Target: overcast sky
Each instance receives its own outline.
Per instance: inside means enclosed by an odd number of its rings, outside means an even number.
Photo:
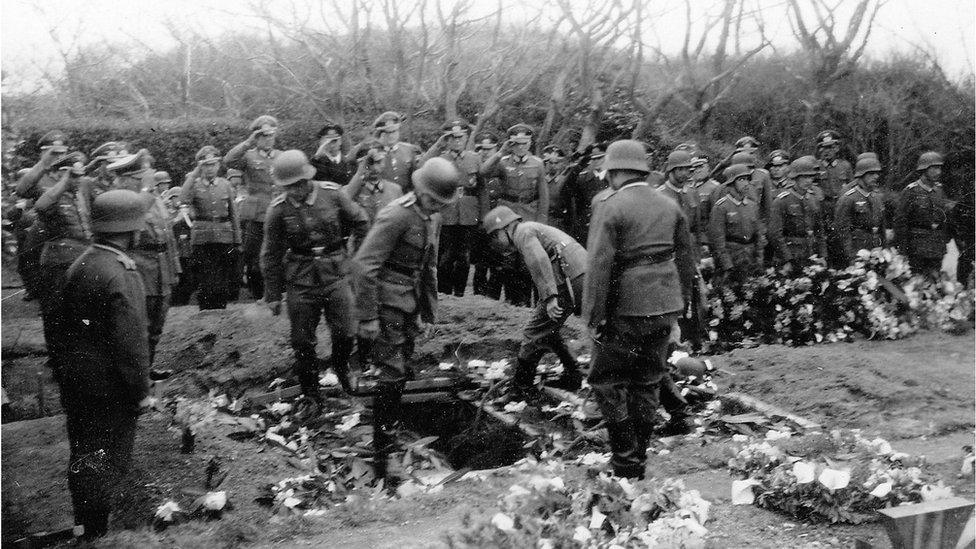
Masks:
[[[211,35],[218,35],[230,30],[254,28],[257,21],[234,13],[245,0],[1,0],[0,5],[0,61],[5,76],[4,85],[5,90],[22,89],[46,71],[58,72],[60,68],[58,49],[47,29],[55,28],[66,44],[71,43],[75,34],[81,44],[107,41],[131,43],[137,41],[154,49],[166,49],[174,44],[166,23]],[[955,78],[973,72],[976,0],[887,0],[878,17],[868,52],[872,57],[882,57],[892,51],[911,51],[919,44],[936,55],[950,77]],[[680,45],[684,3],[660,0],[651,4],[657,11],[653,26],[666,51],[669,44]],[[791,47],[793,43],[781,0],[752,0],[764,7],[764,18],[775,45]],[[269,0],[283,9],[293,1],[300,4],[305,0]],[[475,4],[490,9],[494,2],[483,1]],[[694,0],[704,8],[711,4],[708,0]],[[133,47],[136,53],[145,51],[145,47]]]

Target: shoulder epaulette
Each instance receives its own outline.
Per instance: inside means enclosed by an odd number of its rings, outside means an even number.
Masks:
[[[783,198],[789,195],[791,191],[787,190],[786,190],[777,195],[776,198],[777,199]]]
[[[906,186],[906,189],[918,187],[918,181],[915,181]]]
[[[413,206],[416,202],[416,193],[410,192],[394,200],[393,202],[399,205],[404,207],[408,207]]]
[[[851,195],[857,191],[857,186],[854,186],[844,193],[844,197],[845,196]]]
[[[272,199],[269,204],[269,207],[274,207],[283,203],[287,199],[287,194],[282,193]]]
[[[715,202],[715,205],[718,205],[723,203],[729,200],[729,195],[725,195]]]
[[[501,157],[501,160],[503,160],[507,159],[511,157],[511,154],[506,154]]]
[[[341,186],[337,183],[329,181],[319,181],[318,184],[320,188],[330,190],[340,190]]]
[[[595,200],[602,202],[605,201],[612,196],[616,194],[617,190],[615,189],[606,189],[595,196]]]
[[[126,270],[136,270],[136,264],[134,260],[122,251],[111,247],[99,244],[93,244],[94,247],[113,253],[118,261],[123,265]]]

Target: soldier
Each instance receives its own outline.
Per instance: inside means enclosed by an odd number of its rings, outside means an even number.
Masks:
[[[199,310],[225,309],[230,296],[228,285],[235,274],[237,266],[235,252],[242,242],[233,189],[229,181],[216,175],[220,168],[221,156],[219,150],[207,144],[196,153],[197,166],[186,178],[179,197],[179,204],[191,224],[191,239],[194,261],[200,275],[200,290],[198,296]]]
[[[699,213],[703,229],[699,234],[700,253],[701,257],[709,257],[707,225],[713,203],[719,197],[714,195],[722,186],[710,176],[711,171],[708,159],[704,154],[699,152],[692,159],[692,185],[699,198]]]
[[[710,177],[716,177],[725,171],[725,169],[735,163],[731,158],[738,153],[748,153],[754,155],[758,154],[758,148],[760,144],[754,137],[746,135],[736,140],[733,152],[717,163],[710,173]]]
[[[826,257],[826,244],[823,232],[822,215],[819,202],[811,190],[814,178],[818,175],[816,158],[809,156],[804,156],[793,161],[790,166],[790,178],[784,190],[780,192],[774,200],[768,229],[769,239],[775,258],[775,264],[790,271],[795,267],[801,268],[809,262],[809,258],[815,254],[822,258]]]
[[[717,288],[727,282],[741,283],[750,275],[762,269],[766,239],[765,228],[760,220],[757,204],[751,197],[750,188],[752,170],[744,164],[734,164],[723,172],[727,193],[716,201],[711,211],[708,232],[716,267],[716,277],[713,283]]]
[[[82,539],[93,539],[106,533],[114,495],[130,464],[138,413],[147,402],[149,354],[143,283],[135,262],[127,253],[144,225],[143,215],[146,200],[130,190],[110,190],[95,198],[91,211],[94,242],[70,267],[65,278],[63,312],[65,329],[59,380],[61,401],[65,411],[70,453],[67,477],[76,524],[83,527]]]
[[[243,186],[245,193],[238,212],[241,227],[242,239],[241,261],[250,293],[254,299],[260,299],[264,294],[263,281],[259,264],[259,259],[264,231],[264,222],[267,208],[275,191],[271,170],[274,160],[281,151],[274,148],[278,122],[273,116],[263,115],[255,119],[249,126],[251,133],[248,139],[229,150],[224,159],[224,164],[229,168],[243,171]]]
[[[876,153],[872,152],[862,152],[857,157],[855,161],[855,172],[857,163],[864,159],[870,158],[875,162],[881,163]],[[858,185],[858,183],[854,178],[841,188],[840,196],[842,196],[850,190]],[[879,180],[878,186],[880,186],[880,182]]]
[[[179,198],[183,186],[176,186],[162,193],[161,198],[167,208],[177,244],[178,253],[182,272],[179,275],[177,284],[173,286],[170,301],[170,306],[182,306],[188,304],[193,294],[199,289],[200,273],[193,256],[193,245],[191,239],[191,223],[188,212],[179,208]]]
[[[373,123],[373,135],[383,146],[387,152],[380,175],[381,179],[388,180],[400,186],[404,194],[412,190],[412,173],[418,168],[421,152],[418,146],[400,141],[400,132],[402,117],[399,113],[388,111],[377,117]],[[357,147],[350,154],[354,159],[357,155]]]
[[[484,162],[480,172],[483,178],[498,178],[500,191],[497,204],[507,206],[520,215],[526,220],[547,223],[550,203],[544,165],[541,159],[529,153],[533,135],[532,128],[524,124],[516,124],[508,129],[509,138],[497,153]],[[502,279],[507,301],[515,305],[530,306],[532,284],[530,275],[524,265],[516,264],[507,266],[502,272]]]
[[[34,205],[37,218],[35,222],[47,237],[43,244],[37,271],[41,312],[45,341],[49,351],[49,364],[57,380],[61,367],[55,360],[62,355],[53,346],[65,343],[64,337],[62,289],[65,273],[71,265],[87,248],[91,239],[91,205],[90,180],[84,176],[85,156],[79,152],[72,152],[61,157],[51,165],[51,170],[59,174],[58,181],[38,198]]]
[[[149,165],[149,152],[142,148],[139,152],[122,157],[107,166],[108,171],[117,173],[112,187],[139,193],[145,210],[144,225],[135,244],[130,253],[143,280],[146,299],[145,311],[148,316],[148,340],[151,365],[154,358],[155,350],[162,333],[169,307],[172,288],[176,283],[181,270],[179,254],[167,209],[162,200],[150,192],[155,184],[154,171]]]
[[[532,400],[538,397],[534,382],[538,363],[548,350],[554,352],[563,366],[563,374],[551,386],[573,391],[580,389],[582,378],[577,363],[558,332],[570,314],[579,313],[587,258],[585,248],[567,234],[551,226],[534,222],[523,222],[521,217],[506,206],[499,206],[489,212],[484,221],[484,230],[489,236],[492,246],[500,252],[517,254],[527,266],[540,297],[534,313],[523,330],[523,338],[517,356],[517,363],[509,392],[504,399],[508,401]]]
[[[499,299],[501,294],[501,280],[495,256],[488,245],[487,236],[481,231],[477,231],[472,249],[471,261],[475,266],[473,280],[473,290],[476,295],[481,295],[495,299]],[[482,164],[496,152],[498,147],[498,138],[490,132],[481,132],[475,139],[474,151],[479,154]],[[487,201],[481,205],[480,216],[483,220],[489,208],[494,208],[497,204],[499,189],[498,178],[489,178],[481,177],[481,183],[486,192]]]
[[[843,188],[851,181],[853,172],[851,165],[848,161],[838,158],[840,141],[837,132],[830,130],[823,130],[817,136],[817,158],[819,162],[820,175],[816,181],[817,187],[821,192],[823,197],[823,207],[829,254],[828,261],[832,268],[843,268],[846,263],[840,238],[833,226],[834,219],[833,215],[837,200],[843,194]]]
[[[789,179],[791,156],[785,151],[781,149],[777,149],[770,153],[767,163],[767,168],[769,172],[772,184],[772,190],[777,197],[787,186]]]
[[[546,171],[546,179],[550,198],[549,221],[551,225],[564,227],[567,214],[563,190],[568,176],[566,153],[556,145],[551,144],[544,147],[542,158]]]
[[[114,176],[107,171],[106,166],[111,162],[119,158],[128,154],[128,150],[123,150],[123,147],[127,147],[127,143],[121,142],[109,141],[92,150],[89,156],[91,160],[85,169],[86,174],[92,179],[91,189],[93,198],[104,192],[111,189]]]
[[[305,396],[320,404],[318,361],[316,354],[316,328],[323,313],[331,333],[332,347],[331,366],[348,391],[347,365],[353,346],[353,336],[356,328],[352,310],[353,294],[347,274],[349,270],[346,239],[352,235],[358,243],[365,237],[369,222],[365,212],[334,183],[314,181],[315,169],[300,150],[289,150],[278,155],[273,165],[273,175],[276,183],[285,191],[274,199],[268,210],[261,260],[266,282],[265,300],[273,315],[280,315],[282,294],[287,291],[287,308],[291,329],[291,343],[295,353],[294,371]]]
[[[666,181],[656,189],[678,204],[687,217],[689,227],[692,237],[692,243],[695,248],[694,256],[696,264],[699,258],[699,249],[700,235],[704,230],[701,214],[701,201],[694,187],[688,185],[693,164],[691,154],[685,151],[678,150],[669,154],[665,167]]]
[[[355,163],[349,159],[343,157],[341,149],[342,138],[344,131],[341,125],[329,121],[317,132],[318,147],[310,162],[316,169],[315,180],[334,182],[341,186],[348,184],[356,169]]]
[[[577,173],[571,173],[567,178],[562,190],[562,199],[566,205],[569,235],[578,241],[585,239],[592,214],[591,207],[593,198],[601,191],[607,188],[607,184],[602,166],[607,144],[602,142],[591,144],[584,150],[582,160],[586,167]]]
[[[172,180],[168,172],[164,171],[157,171],[154,173],[155,185],[152,192],[158,196],[161,196],[163,192],[170,188]]]
[[[371,137],[358,148],[360,156],[357,160],[357,170],[348,184],[343,187],[343,192],[351,199],[361,206],[367,214],[371,226],[377,215],[387,204],[403,195],[400,186],[390,181],[381,178],[387,152],[380,142]]]
[[[757,204],[760,218],[763,223],[768,223],[774,197],[772,181],[769,173],[763,169],[756,168],[756,157],[753,151],[745,150],[732,155],[731,165],[740,164],[745,164],[752,172],[749,190],[751,197]]]
[[[440,236],[438,263],[438,286],[440,292],[459,297],[464,295],[470,269],[470,246],[479,223],[482,204],[488,200],[486,187],[480,184],[479,172],[481,161],[478,153],[466,149],[469,127],[462,119],[446,123],[442,128],[442,134],[421,159],[421,164],[430,158],[439,157],[445,158],[453,163],[461,175],[459,183],[460,195],[458,199],[441,210],[442,224]]]
[[[375,451],[374,466],[377,478],[387,478],[387,458],[395,443],[402,391],[408,375],[415,336],[434,320],[437,298],[436,270],[440,220],[437,212],[458,198],[456,190],[461,177],[454,165],[446,159],[436,157],[429,160],[412,175],[414,189],[381,211],[354,259],[357,273],[356,300],[360,338],[374,341],[372,357],[379,370],[379,381],[373,403],[373,443]]]
[[[63,132],[55,130],[47,133],[39,140],[41,156],[37,163],[26,173],[19,178],[15,190],[17,197],[35,202],[45,191],[54,186],[61,176],[56,170],[52,170],[53,164],[68,152],[67,139]],[[18,270],[23,280],[26,294],[32,298],[39,297],[43,292],[38,270],[43,246],[48,237],[43,226],[36,222],[35,212],[29,212],[28,217],[35,219],[27,229],[22,248],[18,249]]]
[[[939,152],[930,151],[920,154],[916,170],[919,174],[919,178],[904,189],[898,199],[894,221],[895,242],[902,253],[906,255],[914,272],[938,279],[948,240],[948,229],[947,224],[951,211],[950,204],[946,201],[940,181],[942,175],[943,157]]]
[[[666,352],[673,327],[691,292],[694,281],[693,251],[686,218],[676,204],[649,186],[646,181],[649,171],[643,145],[637,141],[625,140],[612,143],[608,148],[604,164],[611,188],[597,196],[587,244],[590,253],[583,295],[583,316],[594,339],[594,349],[589,381],[607,426],[612,452],[611,464],[616,476],[641,479],[644,474],[646,449],[656,421],[660,384],[668,374]]]
[[[838,201],[835,210],[835,226],[843,246],[843,252],[848,264],[852,262],[858,250],[865,249],[869,250],[885,246],[886,228],[884,206],[881,196],[877,191],[882,167],[876,158],[866,157],[855,163],[853,187],[844,193]]]

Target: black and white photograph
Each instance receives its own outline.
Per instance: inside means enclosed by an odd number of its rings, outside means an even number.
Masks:
[[[0,547],[192,548],[843,549],[975,549],[976,540],[976,3],[972,0],[361,0],[4,0],[0,5],[0,251],[0,454]]]

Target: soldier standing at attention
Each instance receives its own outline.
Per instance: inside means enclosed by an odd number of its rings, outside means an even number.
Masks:
[[[694,187],[688,185],[691,174],[692,164],[692,155],[685,151],[675,151],[669,154],[665,167],[666,181],[656,189],[678,204],[687,217],[689,227],[692,237],[692,243],[695,248],[694,257],[697,264],[699,257],[699,249],[700,235],[704,230],[701,214],[701,202]]]
[[[587,244],[590,255],[584,287],[583,316],[594,339],[594,349],[589,382],[606,423],[612,452],[611,465],[616,476],[641,479],[644,475],[646,451],[657,417],[660,384],[668,372],[666,354],[672,329],[690,297],[694,280],[693,251],[687,221],[679,206],[649,186],[646,180],[649,172],[643,145],[638,141],[624,140],[610,144],[604,162],[611,188],[597,196]]]
[[[601,191],[607,188],[605,173],[602,166],[607,146],[604,142],[590,144],[584,151],[582,157],[586,163],[585,168],[578,171],[574,170],[569,173],[562,190],[562,200],[566,205],[567,233],[578,241],[585,240],[592,213],[591,207],[593,198]]]
[[[820,173],[816,183],[821,192],[823,199],[823,212],[825,216],[825,229],[829,254],[828,261],[829,265],[834,268],[843,268],[845,264],[840,238],[834,227],[834,212],[838,198],[842,195],[844,186],[849,183],[853,175],[851,164],[847,161],[838,157],[840,144],[839,135],[834,130],[823,130],[817,136],[817,152],[816,156],[819,161],[819,169]]]
[[[716,277],[713,283],[717,288],[727,282],[742,283],[750,275],[762,269],[766,242],[765,228],[760,219],[757,205],[750,195],[750,184],[752,170],[743,164],[734,164],[723,172],[727,194],[716,201],[711,212],[708,231],[716,268]]]
[[[143,218],[145,198],[129,190],[110,190],[94,199],[91,212],[94,242],[69,268],[65,277],[63,314],[65,328],[59,381],[62,405],[65,411],[70,453],[67,477],[76,524],[83,527],[82,539],[98,538],[106,533],[114,495],[129,469],[139,411],[146,404],[149,387],[149,352],[143,283],[135,262],[127,253],[145,225]]]
[[[943,156],[937,152],[931,151],[920,154],[917,165],[918,179],[906,187],[901,193],[898,200],[894,220],[895,243],[902,253],[906,255],[914,272],[938,279],[940,275],[942,260],[945,254],[948,241],[948,228],[947,224],[951,210],[945,198],[940,181],[942,176]]]
[[[702,230],[699,234],[700,253],[701,257],[709,257],[711,253],[708,244],[707,226],[713,201],[719,199],[715,194],[717,189],[722,187],[719,183],[710,177],[711,170],[708,159],[704,154],[699,152],[692,159],[692,183],[699,200],[699,213],[702,225]]]
[[[852,262],[858,250],[864,249],[868,250],[885,246],[886,234],[886,226],[883,200],[877,190],[882,167],[875,157],[864,157],[855,164],[853,187],[844,193],[838,201],[835,210],[835,227],[838,232],[847,264]]]
[[[804,156],[793,161],[790,166],[790,178],[786,187],[774,198],[768,231],[769,238],[775,259],[775,264],[791,270],[795,267],[802,269],[809,261],[810,256],[815,254],[822,258],[826,257],[826,244],[823,232],[822,215],[819,202],[812,192],[813,179],[818,175],[816,159],[811,156]]]
[[[295,353],[294,371],[305,396],[320,404],[318,361],[316,353],[316,328],[323,313],[331,333],[332,347],[331,367],[348,390],[347,364],[352,350],[355,325],[346,240],[351,234],[358,243],[365,237],[368,226],[367,214],[334,183],[313,181],[315,170],[301,151],[289,149],[276,156],[273,174],[275,182],[285,190],[271,202],[267,214],[261,262],[265,277],[265,300],[273,315],[280,315],[282,294],[287,291],[287,308],[291,329],[291,343]]]
[[[523,330],[523,336],[517,357],[517,363],[509,392],[504,399],[511,402],[534,399],[538,396],[534,383],[538,363],[548,350],[554,352],[563,366],[563,375],[550,386],[573,391],[580,389],[582,378],[576,360],[568,349],[559,332],[568,317],[580,309],[587,256],[586,250],[570,236],[556,228],[536,222],[522,222],[521,217],[506,206],[499,206],[489,212],[484,221],[484,227],[493,247],[503,253],[515,253],[523,260],[532,276],[540,297],[534,313]]]
[[[404,195],[412,189],[412,173],[418,168],[421,152],[418,146],[400,141],[400,132],[402,121],[402,117],[399,113],[388,111],[377,117],[373,123],[373,136],[379,141],[386,151],[386,155],[380,175],[381,179],[391,181],[399,186]],[[349,154],[354,158],[358,156],[358,146]]]
[[[187,176],[180,193],[179,204],[192,223],[191,238],[195,263],[201,278],[198,302],[200,310],[215,309],[225,309],[230,296],[229,283],[237,269],[235,251],[242,242],[241,233],[236,208],[234,191],[229,181],[217,175],[220,167],[221,155],[215,147],[207,145],[200,149],[196,155],[197,168]]]
[[[565,227],[566,215],[566,202],[563,190],[567,179],[567,158],[565,153],[560,147],[551,144],[544,147],[542,157],[546,172],[546,179],[550,197],[549,222],[553,226]]]
[[[473,280],[473,290],[476,295],[481,295],[495,299],[499,299],[501,291],[499,269],[493,253],[488,245],[487,236],[481,231],[477,231],[472,248],[471,261],[475,266]],[[479,154],[482,164],[496,152],[498,147],[498,141],[494,134],[486,131],[476,136],[474,148],[475,152]],[[497,205],[498,191],[498,178],[487,178],[481,176],[481,184],[485,190],[486,202],[481,205],[480,218],[484,219],[487,211]]]
[[[791,157],[785,150],[778,149],[771,152],[768,159],[767,166],[770,176],[774,193],[778,196],[786,187],[789,181],[789,177]]]
[[[526,220],[547,223],[550,202],[548,188],[545,177],[545,168],[541,159],[530,154],[533,132],[532,128],[524,124],[516,124],[508,129],[509,139],[504,143],[499,151],[486,160],[481,169],[481,175],[485,178],[499,178],[499,194],[498,205],[505,205],[520,215]],[[515,305],[530,306],[532,285],[531,278],[525,266],[517,262],[513,265],[507,265],[502,271],[502,279],[507,301]]]
[[[380,142],[374,138],[369,138],[358,148],[358,152],[361,156],[357,159],[357,169],[349,183],[342,188],[344,193],[363,208],[367,214],[371,226],[375,220],[376,216],[387,204],[400,197],[403,193],[399,185],[381,178],[387,152]]]
[[[112,187],[138,192],[144,208],[143,226],[136,243],[130,253],[143,280],[146,299],[145,309],[148,319],[148,340],[151,366],[156,346],[161,336],[169,308],[172,286],[176,284],[181,270],[178,250],[168,211],[162,200],[151,192],[155,184],[155,171],[149,166],[150,156],[148,150],[142,149],[138,152],[122,157],[107,166],[108,170],[118,174]]]
[[[241,260],[250,293],[254,299],[260,299],[264,294],[263,281],[259,263],[259,259],[264,232],[264,222],[267,208],[275,191],[271,170],[274,160],[281,151],[274,148],[278,122],[273,116],[263,115],[255,119],[248,128],[252,132],[248,138],[228,151],[224,158],[224,163],[228,168],[240,170],[243,174],[242,179],[245,193],[238,212],[241,226],[242,240]]]
[[[442,225],[440,236],[438,263],[438,287],[440,292],[460,297],[464,295],[470,268],[470,247],[479,222],[482,202],[487,202],[487,191],[484,186],[479,184],[480,154],[466,149],[469,127],[464,121],[456,120],[442,126],[442,134],[421,159],[421,165],[428,159],[436,157],[444,158],[452,162],[460,174],[458,199],[441,210]]]
[[[414,338],[435,320],[437,297],[437,251],[440,219],[437,212],[458,198],[456,189],[462,177],[451,161],[435,156],[412,174],[414,190],[393,202],[381,211],[354,259],[356,266],[356,307],[359,323],[359,337],[373,342],[372,357],[380,371],[377,392],[373,401],[373,425],[374,467],[377,478],[385,479],[387,475],[387,457],[395,447],[402,392],[410,371],[409,363],[414,347]],[[387,479],[387,486],[391,485],[396,479]]]
[[[181,306],[189,304],[192,295],[198,290],[200,282],[200,273],[193,256],[193,247],[191,239],[192,228],[188,222],[190,216],[185,210],[181,211],[179,207],[179,197],[182,190],[182,186],[176,186],[162,193],[161,198],[166,206],[169,213],[174,235],[176,239],[181,269],[177,284],[173,286],[170,302],[171,306]]]
[[[317,135],[318,141],[318,147],[310,162],[316,170],[315,180],[333,182],[341,186],[347,185],[355,172],[356,167],[354,162],[343,157],[341,149],[342,138],[344,131],[341,125],[328,121],[319,131]]]

